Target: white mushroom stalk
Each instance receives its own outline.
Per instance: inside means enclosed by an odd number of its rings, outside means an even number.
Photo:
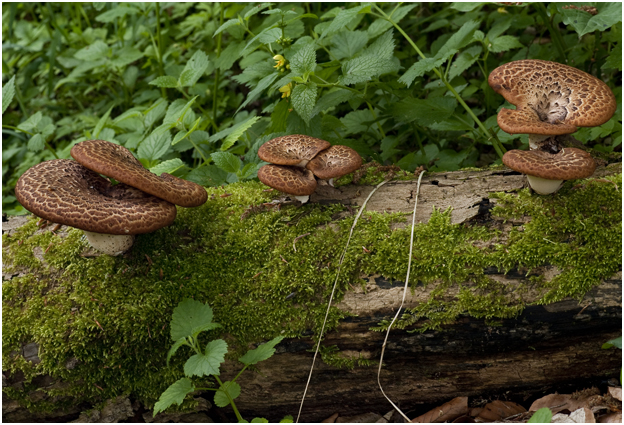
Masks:
[[[102,253],[113,256],[118,256],[129,250],[132,246],[135,240],[135,235],[117,235],[97,233],[88,231],[84,231],[84,233],[91,246]]]
[[[527,175],[529,185],[535,192],[541,195],[546,195],[554,193],[562,186],[564,180],[552,180],[530,175]]]

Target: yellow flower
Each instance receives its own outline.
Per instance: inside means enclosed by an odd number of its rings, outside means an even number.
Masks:
[[[279,68],[285,65],[285,58],[281,55],[276,55],[272,58],[277,61],[276,62],[275,68]]]
[[[290,96],[291,94],[292,86],[292,82],[284,86],[279,89],[279,90],[282,94],[282,98],[286,98]]]
[[[503,7],[499,7],[497,10],[497,12],[501,14],[505,14],[510,13]]]

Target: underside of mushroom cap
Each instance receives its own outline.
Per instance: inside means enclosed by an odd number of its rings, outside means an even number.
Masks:
[[[574,125],[564,122],[556,124],[552,124],[548,122],[540,120],[538,115],[533,109],[526,107],[519,108],[514,110],[502,108],[497,115],[497,123],[502,130],[510,134],[526,134],[549,135],[557,135],[570,134],[576,132],[578,128]]]
[[[507,151],[503,156],[502,162],[510,168],[521,173],[551,180],[566,180],[590,177],[595,171],[596,165],[590,154],[580,149],[574,148],[564,148],[560,152],[553,154],[539,150],[531,150],[527,151],[515,150]]]
[[[130,235],[148,233],[171,224],[176,216],[176,209],[173,204],[124,184],[111,185],[109,181],[73,160],[61,159],[42,162],[30,168],[19,178],[15,190],[18,201],[28,210],[40,217],[53,222],[92,232],[119,235]]]
[[[276,138],[268,141],[261,146],[258,151],[258,157],[263,160],[275,164],[304,166],[321,151],[330,147],[330,143],[324,140],[305,135],[290,135]]]
[[[601,125],[612,117],[617,107],[616,99],[610,88],[601,80],[589,74],[570,66],[543,60],[520,60],[505,64],[493,70],[488,78],[488,84],[508,101],[521,109],[529,108],[536,113],[540,121],[547,122],[554,125],[567,124],[579,127],[589,127]],[[545,134],[558,134],[550,132]]]
[[[71,148],[71,156],[82,165],[91,170],[136,188],[174,204],[186,207],[193,207],[201,205],[207,201],[207,192],[203,187],[195,183],[164,173],[160,176],[150,172],[135,158],[129,150],[122,146],[103,140],[88,140],[79,143]]]
[[[307,164],[306,168],[313,172],[315,176],[321,179],[326,179],[337,178],[350,173],[358,169],[362,164],[362,159],[358,153],[350,147],[341,145],[334,145],[322,151],[313,159]]]
[[[258,172],[258,177],[261,182],[268,186],[288,194],[300,196],[312,194],[316,190],[317,183],[312,172],[306,169],[299,167],[279,165],[269,164],[260,168]]]

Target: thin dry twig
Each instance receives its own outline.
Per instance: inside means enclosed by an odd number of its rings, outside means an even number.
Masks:
[[[306,236],[310,235],[309,231],[308,233],[298,236],[293,240],[293,248],[296,253],[297,250],[295,245],[298,240]]]

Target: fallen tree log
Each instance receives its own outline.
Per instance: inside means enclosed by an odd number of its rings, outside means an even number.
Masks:
[[[165,367],[171,311],[181,299],[191,297],[211,305],[235,359],[237,352],[280,334],[287,336],[272,358],[258,365],[259,373],[246,372],[239,378],[243,391],[236,404],[247,417],[264,416],[275,421],[287,414],[296,415],[310,366],[315,335],[319,330],[354,214],[374,185],[322,186],[307,206],[271,204],[275,194],[256,182],[209,189],[209,202],[199,209],[181,210],[174,226],[140,238],[134,250],[120,258],[98,256],[86,247],[80,232],[63,228],[56,234],[37,228],[35,220],[3,223],[3,419],[8,420],[61,417],[124,394],[149,408],[166,387],[181,376],[183,356],[176,357],[170,369]],[[580,379],[615,376],[621,366],[621,352],[600,350],[602,343],[621,334],[621,163],[600,168],[591,179],[567,183],[556,196],[542,197],[529,193],[523,176],[503,170],[433,173],[424,177],[418,207],[411,285],[402,318],[390,334],[381,381],[387,394],[406,409],[455,397],[508,391],[521,392]],[[371,410],[391,408],[377,387],[375,359],[379,357],[385,324],[400,305],[409,245],[406,215],[413,209],[417,184],[413,179],[388,182],[373,195],[358,223],[338,279],[336,306],[332,310],[322,351],[324,362],[317,362],[303,411],[303,421],[318,421],[337,410],[343,415],[361,413],[363,403]],[[230,359],[221,373],[227,380],[237,368]]]

